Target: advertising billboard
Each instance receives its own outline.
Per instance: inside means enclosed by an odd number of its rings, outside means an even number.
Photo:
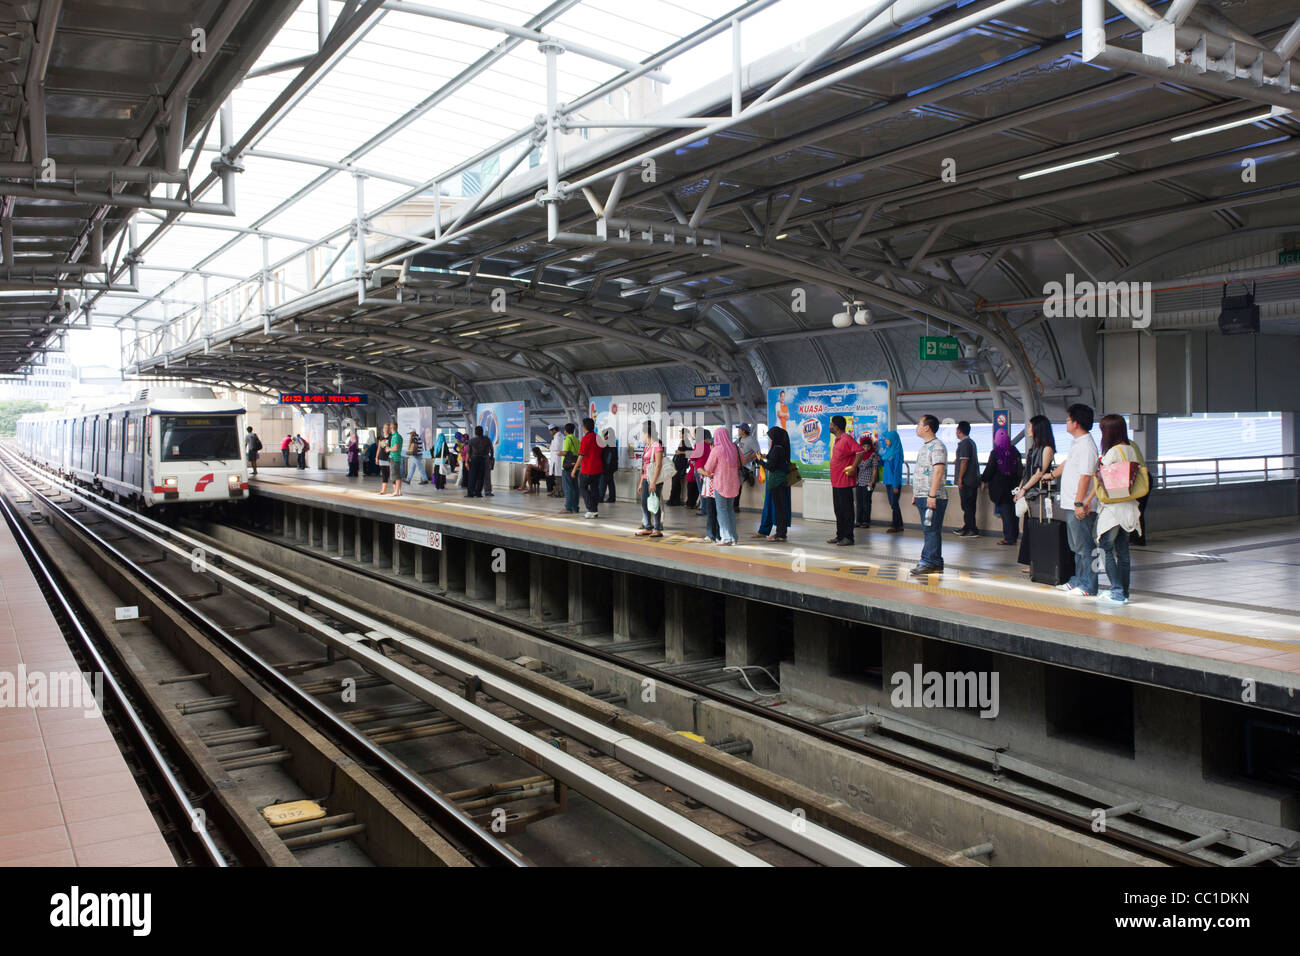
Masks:
[[[483,427],[485,436],[493,443],[495,460],[499,462],[524,463],[526,450],[526,402],[504,402],[500,403],[479,403],[476,407],[476,424]]]
[[[643,425],[646,420],[654,420],[658,433],[663,434],[663,415],[666,404],[663,394],[642,394],[637,395],[603,396],[592,397],[588,410],[589,416],[595,420],[597,434],[603,434],[607,428],[612,428],[619,451],[619,468],[626,468],[638,466]]]
[[[420,436],[427,454],[431,455],[434,448],[434,418],[433,407],[398,407],[396,414],[396,419],[398,426],[398,430],[402,437],[404,452],[408,450],[410,432],[416,431]]]
[[[856,438],[869,431],[876,440],[891,427],[891,383],[880,381],[779,387],[768,389],[768,425],[782,427],[789,433],[792,457],[799,465],[804,478],[828,479],[831,441],[830,420],[835,415],[843,415],[847,422],[847,431]]]

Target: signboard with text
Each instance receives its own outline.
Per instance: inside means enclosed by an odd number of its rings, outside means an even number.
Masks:
[[[442,550],[442,537],[441,533],[422,528],[400,524],[394,524],[394,541],[405,542],[436,550]]]
[[[955,361],[961,357],[960,343],[956,337],[948,336],[920,336],[919,341],[919,359],[923,361]]]
[[[338,394],[332,393],[280,393],[280,405],[368,405],[368,395],[363,393]]]
[[[699,385],[694,386],[694,398],[715,399],[731,398],[731,387],[729,383],[717,383],[713,384]]]
[[[828,479],[831,444],[830,419],[837,415],[845,416],[847,432],[857,438],[867,431],[878,441],[881,435],[891,428],[892,391],[889,381],[879,381],[781,387],[768,389],[768,427],[778,426],[788,431],[792,457],[798,464],[804,478]]]

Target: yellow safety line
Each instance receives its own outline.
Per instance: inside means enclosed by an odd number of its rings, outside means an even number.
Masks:
[[[875,565],[869,565],[860,571],[840,567],[818,568],[812,573],[844,578],[865,579],[869,582],[1022,609],[1042,611],[1053,614],[1116,625],[1127,625],[1149,630],[1167,632],[1231,643],[1277,650],[1290,653],[1300,653],[1300,645],[1245,635],[1233,635],[1181,625],[1137,618],[1118,617],[1082,608],[1050,605],[1026,599],[999,596],[944,587],[937,584],[922,584],[879,575]],[[711,546],[703,548],[690,542],[691,535],[665,535],[662,541],[677,547],[688,547],[697,552],[726,558]],[[733,560],[770,567],[789,568],[791,562],[747,556]],[[451,509],[447,503],[432,500],[428,502],[434,509],[466,514],[479,509]],[[528,525],[528,520],[487,514],[488,519],[513,525]],[[321,481],[320,486],[345,498],[350,490]],[[553,528],[566,534],[589,537],[588,531]],[[981,575],[1001,580],[1015,580],[981,570]],[[959,578],[974,580],[968,571],[960,571]],[[809,558],[815,560],[830,560],[819,555],[809,554]],[[550,517],[548,513],[534,513],[533,518]]]

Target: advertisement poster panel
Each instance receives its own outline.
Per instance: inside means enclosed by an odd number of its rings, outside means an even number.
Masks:
[[[636,395],[602,396],[592,397],[588,410],[588,415],[595,420],[597,434],[602,435],[611,428],[619,451],[619,468],[638,467],[642,436],[642,426],[646,420],[655,421],[658,432],[663,433],[663,414],[666,403],[663,394],[642,394]]]
[[[398,407],[396,417],[399,431],[403,439],[404,451],[409,443],[409,436],[412,431],[418,432],[427,455],[431,455],[434,448],[434,415],[432,406],[424,407]]]
[[[768,389],[768,425],[782,427],[789,433],[792,457],[799,463],[801,472],[805,478],[828,479],[831,441],[830,420],[835,415],[845,416],[848,432],[856,438],[869,431],[876,440],[891,427],[891,390],[889,381],[879,381],[778,387]]]
[[[526,402],[504,402],[500,403],[479,403],[476,407],[476,424],[483,427],[485,436],[493,443],[496,462],[524,463],[525,459],[526,429]]]

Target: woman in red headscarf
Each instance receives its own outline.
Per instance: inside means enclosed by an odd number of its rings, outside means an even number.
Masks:
[[[856,528],[869,528],[871,521],[872,496],[881,462],[873,436],[868,432],[861,435],[859,440],[864,454],[859,464],[855,490],[856,502]]]

